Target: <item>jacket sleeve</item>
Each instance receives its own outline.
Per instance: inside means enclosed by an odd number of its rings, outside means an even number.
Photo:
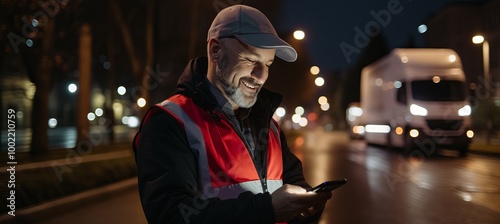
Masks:
[[[280,130],[280,139],[282,148],[283,164],[283,183],[286,184],[298,185],[308,190],[312,188],[305,180],[303,175],[302,164],[300,160],[291,152],[287,144],[286,138],[284,133]],[[323,210],[312,216],[307,218],[299,216],[288,222],[289,224],[310,223],[317,223],[322,215]]]
[[[201,194],[198,190],[197,171],[197,157],[190,148],[182,126],[172,115],[162,111],[150,116],[143,124],[138,134],[138,139],[136,147],[136,160],[138,172],[139,193],[146,218],[150,224],[163,223],[274,223],[274,215],[271,197],[269,193],[255,195],[249,192],[242,193],[236,199],[220,200],[218,198],[202,199]]]

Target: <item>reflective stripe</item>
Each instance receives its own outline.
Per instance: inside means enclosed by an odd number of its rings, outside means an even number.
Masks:
[[[187,114],[183,110],[178,104],[174,103],[169,100],[166,100],[158,105],[171,113],[175,114],[183,123],[184,128],[186,133],[187,139],[193,151],[198,157],[198,163],[199,177],[202,184],[211,183],[210,179],[208,167],[208,163],[203,136],[201,130]],[[205,187],[201,188],[205,190]]]
[[[260,180],[255,180],[253,181],[249,181],[237,184],[228,185],[223,187],[213,188],[204,195],[207,198],[217,197],[223,200],[226,199],[230,199],[237,198],[240,193],[249,191],[255,194],[263,193],[261,184]],[[276,190],[283,185],[282,180],[269,180],[267,182],[269,193],[273,193]]]
[[[236,198],[240,193],[249,191],[255,194],[263,192],[262,185],[252,160],[251,156],[242,140],[232,128],[226,119],[216,119],[210,114],[195,104],[192,99],[181,95],[176,95],[157,105],[159,107],[171,114],[179,121],[184,128],[187,140],[194,154],[198,156],[198,173],[199,183],[198,188],[202,194],[202,198],[208,198],[217,197],[223,199]],[[267,189],[271,193],[283,185],[282,180],[283,167],[279,134],[279,128],[275,122],[271,120],[268,134],[267,183]]]

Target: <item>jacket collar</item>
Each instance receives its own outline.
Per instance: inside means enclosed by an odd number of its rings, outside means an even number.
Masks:
[[[208,111],[213,111],[218,108],[218,104],[214,96],[209,89],[209,82],[206,77],[208,68],[208,57],[200,57],[190,61],[179,79],[177,86],[177,93],[191,97],[196,104]],[[282,98],[280,94],[275,93],[264,88],[262,88],[258,95],[257,103],[252,108],[252,112],[255,116],[263,118],[271,113],[272,114],[281,102]],[[267,111],[268,113],[262,113]]]

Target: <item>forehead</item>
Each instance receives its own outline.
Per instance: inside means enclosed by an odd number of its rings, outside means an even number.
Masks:
[[[273,60],[275,55],[276,50],[275,49],[271,49],[257,48],[247,44],[233,37],[234,38],[224,38],[224,43],[228,50],[237,52],[238,54],[242,54],[246,56],[251,55],[260,58],[269,60]]]

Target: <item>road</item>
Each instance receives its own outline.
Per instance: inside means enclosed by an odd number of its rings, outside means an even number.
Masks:
[[[427,158],[411,158],[406,154],[373,146],[367,146],[361,141],[350,141],[345,133],[335,132],[326,133],[320,130],[316,130],[307,133],[304,138],[295,139],[292,149],[303,162],[306,179],[312,185],[328,180],[347,178],[349,183],[334,191],[332,198],[327,204],[319,224],[340,223],[399,223],[423,224],[432,223],[500,223],[500,157],[471,154],[465,158],[457,157],[455,152],[445,151],[438,155]],[[42,223],[118,223],[129,224],[146,223],[140,205],[136,190],[132,190],[112,198],[90,204],[74,211],[69,211]]]

